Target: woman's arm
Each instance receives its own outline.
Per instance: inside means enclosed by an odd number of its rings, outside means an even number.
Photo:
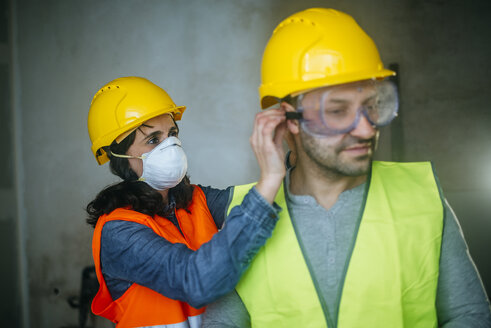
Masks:
[[[276,223],[278,210],[267,202],[258,193],[254,187],[246,196],[242,204],[232,209],[224,228],[207,243],[203,244],[197,251],[192,251],[182,244],[173,244],[154,233],[150,228],[133,222],[121,221],[113,221],[106,223],[102,231],[102,245],[101,254],[102,270],[109,286],[114,285],[117,281],[126,282],[126,288],[134,282],[154,290],[170,298],[184,301],[197,308],[209,303],[224,295],[232,290],[256,253],[270,236]],[[116,298],[122,295],[112,295]]]
[[[285,174],[282,140],[285,130],[285,116],[282,110],[269,110],[256,114],[253,132],[250,141],[261,171],[261,176],[256,186],[249,191],[241,205],[234,207],[227,218],[227,222],[223,229],[196,251],[192,251],[182,244],[173,244],[155,234],[150,228],[128,224],[116,227],[107,222],[102,231],[102,245],[101,254],[102,270],[107,280],[134,282],[152,289],[170,298],[184,301],[195,307],[200,307],[217,299],[232,290],[258,250],[270,236],[277,220],[278,207],[271,206]]]

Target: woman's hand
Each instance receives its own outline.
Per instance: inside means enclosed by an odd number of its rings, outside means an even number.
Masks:
[[[253,131],[250,140],[251,145],[259,165],[261,171],[261,175],[256,187],[257,191],[272,205],[286,172],[284,160],[285,154],[282,143],[283,137],[286,131],[285,116],[285,111],[281,109],[269,109],[256,114]]]

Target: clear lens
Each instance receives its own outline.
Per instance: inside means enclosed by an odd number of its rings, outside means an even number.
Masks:
[[[297,109],[303,113],[302,127],[313,135],[330,135],[342,133],[346,133],[354,129],[358,123],[361,115],[364,115],[374,126],[382,126],[390,123],[397,114],[398,104],[397,92],[394,84],[388,81],[374,81],[370,80],[338,86],[322,88],[303,94],[298,97]]]
[[[394,83],[387,81],[380,81],[375,83],[375,87],[377,95],[376,102],[376,110],[373,111],[372,116],[367,110],[368,117],[371,122],[377,126],[383,126],[388,124],[397,116],[398,108],[398,96],[396,87]]]

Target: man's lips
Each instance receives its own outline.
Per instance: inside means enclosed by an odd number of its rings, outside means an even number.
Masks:
[[[371,152],[372,146],[371,148],[371,144],[356,144],[358,145],[354,145],[344,148],[342,151],[344,152],[355,155],[364,155],[370,152]]]

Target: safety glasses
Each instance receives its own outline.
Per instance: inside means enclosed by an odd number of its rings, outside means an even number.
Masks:
[[[381,127],[387,125],[397,116],[398,108],[398,98],[396,86],[391,81],[381,81],[369,80],[359,82],[317,89],[284,100],[296,108],[297,112],[287,112],[287,119],[297,119],[305,131],[314,136],[329,136],[347,133],[355,129],[363,115],[374,127]]]

